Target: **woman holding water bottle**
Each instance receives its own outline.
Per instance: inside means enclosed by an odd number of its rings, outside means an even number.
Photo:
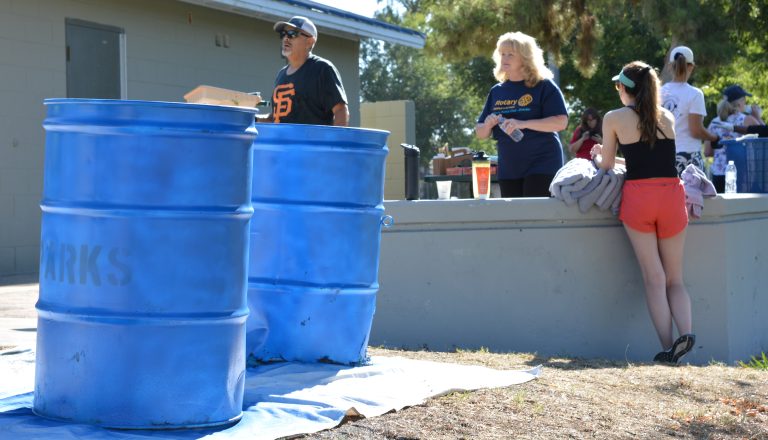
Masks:
[[[553,74],[545,65],[542,50],[533,38],[521,32],[511,32],[499,36],[493,56],[495,63],[494,74],[499,83],[491,88],[484,109],[478,118],[475,130],[478,138],[485,139],[492,135],[497,142],[498,158],[498,168],[497,175],[502,197],[549,197],[549,186],[555,174],[562,166],[562,146],[557,132],[564,130],[568,123],[567,112],[562,92],[552,80]]]

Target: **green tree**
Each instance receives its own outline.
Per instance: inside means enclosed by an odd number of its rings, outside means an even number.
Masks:
[[[682,0],[673,2],[659,0],[424,0],[430,12],[429,26],[432,32],[428,46],[429,52],[442,54],[447,60],[456,63],[466,62],[478,56],[489,56],[499,35],[514,30],[519,30],[535,37],[541,46],[553,56],[560,68],[562,89],[576,118],[584,106],[594,106],[604,111],[619,105],[609,80],[623,64],[639,58],[661,69],[665,66],[666,55],[673,46],[685,43],[696,52],[697,66],[692,82],[704,90],[713,108],[724,85],[737,82],[757,95],[767,97],[765,63],[768,53],[768,13],[763,0]]]
[[[565,63],[560,67],[561,88],[570,105],[571,127],[575,127],[582,111],[588,107],[594,107],[602,114],[621,105],[618,96],[613,88],[611,78],[619,72],[623,65],[632,60],[642,60],[654,66],[662,66],[666,51],[663,41],[655,36],[653,31],[646,23],[626,12],[602,16],[600,21],[604,34],[612,37],[599,39],[595,47],[595,54],[596,65],[590,77],[585,77],[575,65],[575,60],[568,58],[571,62]],[[564,54],[578,51],[578,42],[575,36],[563,49]]]
[[[366,39],[361,46],[361,90],[362,100],[370,102],[407,99],[414,101],[416,109],[416,144],[421,150],[422,163],[426,164],[442,145],[457,146],[468,146],[474,149],[482,149],[491,153],[495,152],[495,145],[475,139],[473,130],[475,119],[483,105],[485,96],[478,95],[474,78],[482,75],[480,71],[486,70],[485,76],[492,78],[490,66],[482,59],[462,63],[459,69],[454,69],[440,57],[420,50]],[[426,31],[425,17],[419,8],[420,4],[418,0],[402,2],[406,11],[401,17],[390,4],[377,14],[379,18],[389,22]],[[471,84],[468,89],[464,84]]]
[[[768,107],[768,76],[765,61],[768,57],[768,11],[762,0],[594,0],[386,0],[386,6],[378,16],[381,20],[420,30],[429,36],[424,51],[367,41],[362,46],[362,93],[364,101],[410,99],[416,102],[417,141],[426,162],[441,145],[464,146],[495,152],[493,141],[478,141],[471,131],[490,88],[494,83],[491,56],[498,36],[506,32],[519,30],[535,37],[559,67],[560,83],[574,122],[586,106],[593,106],[604,112],[620,105],[610,80],[626,62],[640,59],[662,70],[671,47],[682,44],[690,46],[696,54],[697,67],[691,82],[705,91],[710,121],[721,92],[727,85],[738,83],[755,95],[752,101]],[[396,3],[406,11],[399,15],[395,10]]]

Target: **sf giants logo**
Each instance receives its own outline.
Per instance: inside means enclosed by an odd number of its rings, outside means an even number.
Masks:
[[[292,98],[295,94],[295,89],[293,83],[289,83],[287,84],[282,84],[276,87],[273,94],[273,115],[275,123],[279,123],[281,118],[283,118],[291,114],[293,102]]]

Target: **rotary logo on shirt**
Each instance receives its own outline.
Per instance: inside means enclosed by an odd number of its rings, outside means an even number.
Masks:
[[[508,113],[525,112],[530,111],[530,109],[526,108],[533,100],[532,94],[525,94],[520,97],[521,98],[515,99],[498,100],[494,103],[493,112],[496,113],[500,113],[504,114]]]

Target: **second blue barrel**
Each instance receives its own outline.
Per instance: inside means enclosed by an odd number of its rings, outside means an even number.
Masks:
[[[383,201],[387,132],[379,130],[291,124],[258,124],[259,136],[254,144],[252,198],[254,210],[248,271],[248,301],[250,310],[247,338],[247,351],[257,362],[290,361],[358,364],[366,360],[367,344],[375,308],[378,279],[380,236],[384,214]]]
[[[142,101],[47,99],[45,176],[42,206],[42,227],[34,413],[48,418],[118,428],[175,429],[234,423],[241,415],[245,378],[246,270],[250,205],[251,149],[256,132],[252,125],[255,111],[228,107]]]

